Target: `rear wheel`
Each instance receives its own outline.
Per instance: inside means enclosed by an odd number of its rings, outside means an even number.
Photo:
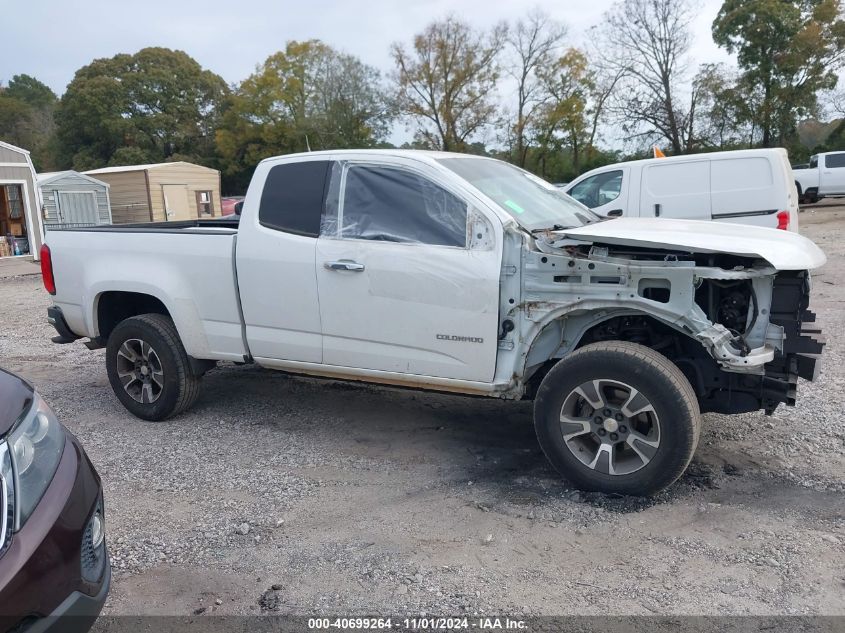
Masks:
[[[700,415],[697,400],[691,386],[679,369],[666,358],[653,350],[638,344],[613,341],[587,345],[557,363],[541,382],[535,402],[535,427],[539,442],[548,459],[560,473],[581,489],[612,493],[643,495],[652,494],[670,485],[684,472],[695,451],[700,430]]]
[[[192,372],[190,361],[172,321],[169,317],[159,314],[145,314],[127,319],[117,325],[110,335],[106,350],[106,363],[109,380],[116,396],[131,413],[145,420],[160,421],[184,411],[194,403],[199,395],[200,377]]]

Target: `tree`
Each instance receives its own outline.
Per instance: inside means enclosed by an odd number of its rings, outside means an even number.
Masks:
[[[695,97],[695,123],[697,148],[703,147],[716,148],[720,150],[743,147],[752,147],[760,140],[760,130],[755,124],[760,104],[753,94],[745,93],[739,82],[737,74],[722,64],[703,64],[693,81],[693,89]]]
[[[13,77],[5,90],[5,96],[17,99],[35,108],[48,109],[54,107],[57,100],[56,94],[46,85],[35,78],[25,74],[21,74]]]
[[[32,142],[32,135],[34,126],[32,108],[26,103],[7,95],[8,88],[0,87],[0,138],[17,146],[29,148]]]
[[[463,151],[472,138],[493,121],[496,113],[494,93],[499,75],[497,56],[502,47],[506,28],[499,26],[489,33],[477,33],[467,24],[450,15],[444,20],[432,23],[420,34],[416,35],[410,51],[397,42],[390,49],[396,66],[395,80],[397,89],[395,101],[398,113],[418,123],[416,135],[425,146],[448,151]]]
[[[358,58],[329,49],[315,81],[315,104],[309,115],[314,122],[314,127],[320,146],[327,148],[352,148],[371,147],[381,142],[387,136],[392,115],[386,93],[382,86],[380,71],[363,63]]]
[[[512,161],[525,168],[528,149],[526,137],[538,114],[551,96],[540,76],[552,63],[566,33],[564,26],[551,20],[548,15],[538,10],[534,10],[524,19],[519,20],[508,31],[504,41],[512,59],[507,66],[507,71],[516,83],[516,110],[514,119],[508,125],[508,143]]]
[[[312,149],[373,147],[382,142],[387,135],[391,115],[379,72],[353,56],[341,53],[316,39],[304,42],[290,41],[284,50],[271,55],[251,76],[244,80],[228,99],[216,139],[227,184],[234,190],[244,189],[255,164],[268,156]]]
[[[35,166],[38,170],[53,168],[55,161],[53,154],[54,114],[57,98],[50,88],[33,77],[24,74],[14,76],[5,87],[0,86],[0,138],[14,144],[29,150]]]
[[[798,117],[814,114],[817,106],[817,91],[833,88],[836,84],[836,73],[845,59],[845,22],[842,18],[842,0],[725,0],[713,24],[713,38],[717,44],[736,54],[741,73],[738,84],[740,91],[760,105],[748,114],[752,124],[760,129],[762,146],[783,145],[794,135]]]
[[[602,26],[595,31],[596,49],[602,52],[602,65],[620,78],[615,90],[614,109],[618,120],[624,129],[635,136],[664,139],[675,153],[681,153],[691,148],[694,142],[692,105],[694,101],[685,102],[679,89],[688,79],[688,54],[691,38],[688,26],[692,16],[688,0],[623,0],[616,4],[605,14]]]
[[[811,148],[814,153],[819,152],[834,151],[838,151],[845,147],[845,119],[840,119],[823,143]]]
[[[540,172],[545,175],[545,161],[551,153],[562,151],[565,145],[571,149],[573,166],[576,172],[579,167],[581,150],[585,142],[589,127],[587,112],[589,95],[594,86],[588,71],[587,57],[580,50],[571,48],[555,61],[545,64],[539,72],[539,76],[543,90],[549,97],[540,107],[534,128],[534,138],[537,144],[537,158],[541,165]]]
[[[186,53],[165,48],[145,48],[133,55],[120,54],[108,59],[99,59],[78,70],[63,96],[57,113],[58,137],[63,161],[77,169],[84,169],[122,163],[127,152],[117,153],[122,148],[132,148],[131,156],[150,162],[185,159],[208,165],[214,161],[213,131],[217,122],[221,103],[227,92],[225,82],[217,75],[203,68]]]
[[[600,126],[605,122],[610,101],[616,93],[618,85],[624,76],[626,71],[625,67],[609,67],[592,58],[587,61],[590,65],[590,76],[589,80],[590,94],[590,102],[587,112],[589,119],[589,134],[586,149],[589,154],[587,158],[591,160],[596,149]]]
[[[527,129],[526,167],[553,181],[569,180],[583,172],[585,166],[595,167],[612,161],[610,155],[602,152],[596,146],[600,126],[605,122],[608,100],[620,78],[618,71],[606,72],[587,57],[586,51],[570,47],[558,57],[549,60],[536,70],[543,100],[536,110]]]
[[[829,91],[824,94],[825,108],[828,114],[837,117],[845,117],[845,88],[841,88]]]

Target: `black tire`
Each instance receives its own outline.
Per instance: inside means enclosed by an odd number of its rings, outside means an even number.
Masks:
[[[126,319],[118,324],[109,336],[106,352],[106,363],[108,378],[115,394],[126,409],[139,418],[150,421],[161,421],[182,412],[194,404],[199,394],[201,378],[192,372],[190,361],[173,322],[169,317],[159,314],[145,314]],[[132,364],[125,353],[142,350],[140,343],[144,343],[152,349],[148,363],[141,359],[142,367],[138,370],[138,375],[147,366],[147,374],[141,377],[147,380],[153,366],[159,377],[156,382],[150,382],[150,389],[145,393],[140,379],[126,374]],[[119,372],[123,373],[123,380]]]
[[[577,487],[584,490],[631,495],[651,495],[669,486],[685,471],[696,449],[700,431],[700,411],[695,393],[683,373],[668,359],[650,348],[629,342],[611,341],[586,345],[558,362],[543,379],[537,393],[534,410],[535,428],[540,446],[553,466]],[[605,409],[594,409],[587,399],[579,395],[587,384],[593,384],[594,405],[606,401]],[[643,413],[629,417],[621,411],[632,412],[634,389],[639,393],[637,404],[647,403]],[[577,406],[577,424],[563,422],[564,406],[570,407]],[[583,460],[590,460],[590,447],[597,446],[592,467]],[[627,403],[612,402],[615,395],[618,399],[631,398]],[[643,428],[650,429],[648,438],[639,430]],[[568,440],[564,440],[564,433],[573,431]],[[615,465],[621,474],[610,474]],[[640,441],[640,437],[651,440],[651,444]],[[625,441],[617,441],[624,431]],[[626,397],[624,387],[631,388]]]

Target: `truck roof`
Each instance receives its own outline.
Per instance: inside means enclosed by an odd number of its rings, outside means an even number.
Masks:
[[[490,157],[472,154],[431,150],[405,149],[388,149],[380,148],[376,149],[363,148],[359,149],[347,149],[325,150],[287,154],[269,157],[260,162],[308,156],[350,155],[361,154],[379,155],[433,160],[447,158],[471,158],[494,159]]]

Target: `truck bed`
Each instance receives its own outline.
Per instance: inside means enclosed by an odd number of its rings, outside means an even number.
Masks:
[[[240,361],[248,353],[242,335],[242,320],[238,297],[234,257],[238,220],[207,220],[100,226],[48,231],[45,241],[51,252],[56,288],[54,303],[60,308],[71,331],[78,336],[96,339],[102,336],[100,324],[109,322],[109,310],[120,310],[121,304],[131,304],[133,293],[157,298],[175,322],[187,352],[196,358]]]

